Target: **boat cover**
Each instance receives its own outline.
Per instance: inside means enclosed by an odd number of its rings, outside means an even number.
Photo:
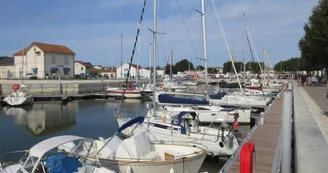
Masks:
[[[181,104],[186,104],[203,105],[209,105],[209,102],[205,100],[198,100],[186,98],[181,98],[172,96],[165,94],[160,94],[158,97],[160,103],[164,103]]]
[[[59,153],[48,157],[46,161],[45,167],[50,169],[49,173],[68,173],[77,172],[79,167],[82,167],[81,161],[80,163],[77,158],[74,158],[70,157],[63,153]]]

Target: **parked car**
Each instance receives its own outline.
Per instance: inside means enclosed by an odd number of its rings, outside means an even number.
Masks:
[[[35,74],[31,73],[26,73],[23,77],[23,78],[28,79],[37,79],[37,76]]]

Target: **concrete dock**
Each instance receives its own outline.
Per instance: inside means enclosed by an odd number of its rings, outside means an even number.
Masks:
[[[253,167],[253,171],[258,173],[277,172],[297,172],[306,173],[310,172],[323,173],[327,172],[328,168],[328,164],[325,163],[328,158],[328,98],[326,98],[326,88],[321,86],[315,87],[299,87],[294,83],[292,99],[292,107],[290,123],[291,123],[290,136],[286,135],[286,111],[284,111],[286,104],[283,98],[276,100],[266,113],[264,124],[260,125],[254,127],[242,143],[251,142],[255,144],[255,157]],[[240,167],[240,149],[234,155],[219,172],[227,172],[232,173],[237,172],[241,172]],[[286,140],[289,145],[286,149]],[[286,166],[286,162],[290,164]]]

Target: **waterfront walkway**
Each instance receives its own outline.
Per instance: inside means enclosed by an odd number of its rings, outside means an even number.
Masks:
[[[294,84],[293,93],[293,101],[294,107],[293,112],[294,130],[293,137],[291,140],[293,148],[291,148],[292,153],[290,153],[291,165],[293,172],[308,173],[308,172],[323,173],[327,172],[328,168],[328,164],[325,163],[328,159],[328,99],[326,96],[326,88],[322,86],[314,87],[298,87]],[[251,131],[247,140],[255,144],[255,157],[253,171],[258,173],[279,172],[283,169],[281,165],[286,158],[282,157],[284,153],[282,143],[283,139],[283,133],[280,134],[282,127],[284,117],[282,108],[283,102],[283,98],[276,100],[265,116],[265,123],[257,127],[254,132]],[[240,154],[240,150],[229,160],[221,172],[238,173],[240,172],[240,165],[239,161]],[[295,142],[293,144],[293,138]]]
[[[282,98],[276,100],[268,111],[265,118],[265,122],[263,125],[259,125],[255,131],[250,138],[249,141],[255,143],[256,157],[254,167],[254,172],[259,173],[263,172],[264,173],[271,172],[272,165],[279,136],[281,127],[282,118],[281,114],[282,110]],[[227,172],[232,173],[240,173],[239,166],[240,168],[239,158],[239,154],[231,167]]]
[[[327,172],[328,168],[328,164],[326,164],[328,157],[328,145],[327,141],[328,133],[328,117],[325,115],[328,110],[328,98],[326,98],[326,87],[295,87],[294,92],[294,105],[295,113],[294,117],[295,141],[296,139],[295,147],[296,161],[295,159],[296,168],[296,172],[305,173],[312,172],[319,173],[323,173]]]

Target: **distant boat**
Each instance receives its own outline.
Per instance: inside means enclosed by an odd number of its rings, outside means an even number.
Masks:
[[[32,95],[29,93],[28,92],[28,87],[23,84],[22,84],[19,86],[18,84],[14,84],[13,87],[14,91],[9,95],[4,98],[4,101],[7,105],[12,106],[21,106],[29,104],[33,104],[34,99]]]
[[[129,83],[125,84],[125,82],[120,82],[120,86],[118,87],[109,87],[107,88],[107,92],[108,96],[116,97],[133,98],[138,99],[143,97],[142,94],[142,92],[138,85],[135,83]]]

